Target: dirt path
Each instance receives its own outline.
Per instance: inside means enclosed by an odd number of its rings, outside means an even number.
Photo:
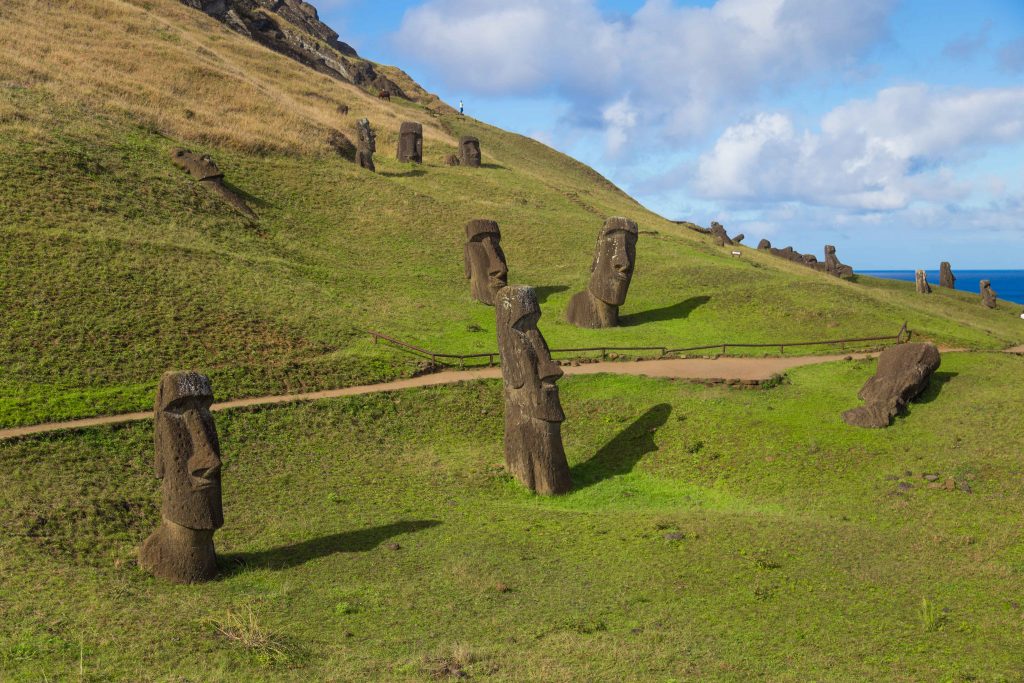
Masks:
[[[862,359],[870,354],[832,355],[778,358],[665,359],[632,362],[598,362],[564,367],[566,375],[577,375],[606,373],[676,379],[762,381],[791,368],[842,359],[847,355]],[[306,393],[241,399],[214,404],[211,408],[213,412],[237,408],[317,400],[403,390],[411,388],[451,384],[478,379],[501,378],[501,369],[496,367],[458,371],[451,370],[397,381]],[[152,419],[152,412],[138,412],[111,416],[98,417],[4,429],[0,429],[0,440],[56,431],[126,423]]]
[[[1024,354],[1024,345],[1014,347],[1004,350],[1008,353],[1020,354]]]

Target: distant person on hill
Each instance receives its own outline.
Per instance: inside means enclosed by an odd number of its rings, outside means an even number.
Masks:
[[[460,98],[459,106],[459,110],[460,116],[465,114],[464,113],[464,104],[462,100]]]

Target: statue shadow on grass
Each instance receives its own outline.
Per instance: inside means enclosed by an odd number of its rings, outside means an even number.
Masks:
[[[910,403],[915,404],[926,404],[932,402],[938,397],[942,390],[944,385],[960,374],[956,372],[942,372],[936,371],[932,376],[928,387],[915,399]]]
[[[419,168],[414,168],[404,171],[396,172],[381,171],[377,174],[383,177],[418,177],[426,175],[426,171]]]
[[[663,403],[653,406],[605,445],[590,459],[572,468],[571,473],[575,490],[579,490],[613,477],[628,474],[645,454],[658,450],[652,434],[665,424],[672,410],[669,404]]]
[[[537,286],[533,288],[537,298],[538,304],[543,304],[553,294],[559,293],[568,290],[568,286],[564,285],[555,285],[553,286]]]
[[[710,301],[711,297],[706,295],[689,298],[670,306],[622,316],[619,320],[621,326],[633,326],[647,323],[681,319],[687,318],[691,312]]]
[[[385,525],[324,536],[263,551],[248,553],[231,553],[218,556],[218,561],[221,566],[223,575],[228,576],[250,568],[279,570],[297,566],[311,560],[342,552],[366,552],[372,550],[388,539],[398,535],[412,533],[440,525],[441,521],[431,520],[419,520],[417,521],[402,521]]]

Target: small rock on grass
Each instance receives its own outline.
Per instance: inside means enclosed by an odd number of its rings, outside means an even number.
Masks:
[[[681,532],[672,532],[664,534],[664,538],[667,540],[672,541],[680,541],[685,539],[685,533]]]
[[[400,550],[401,548],[400,544],[396,542],[391,542],[386,545],[386,548],[390,550],[395,551]]]
[[[922,475],[923,479],[929,482],[936,482],[940,478],[938,474],[929,473]]]

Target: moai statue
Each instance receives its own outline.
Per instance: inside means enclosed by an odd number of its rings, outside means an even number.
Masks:
[[[199,155],[189,150],[181,148],[174,148],[171,153],[172,164],[187,172],[206,189],[212,193],[217,195],[230,206],[250,219],[255,219],[256,215],[247,204],[244,199],[225,184],[224,175],[209,155]]]
[[[981,280],[980,284],[981,302],[983,306],[992,309],[996,308],[997,300],[996,293],[992,290],[990,280]]]
[[[460,165],[464,166],[477,168],[481,166],[481,153],[479,140],[475,137],[466,136],[460,139]]]
[[[710,228],[710,234],[712,235],[714,243],[718,246],[733,245],[733,240],[730,239],[724,227],[719,222],[712,221]]]
[[[139,563],[142,568],[160,578],[177,583],[193,583],[212,579],[216,573],[216,560],[213,539],[214,531],[224,526],[221,496],[221,463],[218,438],[210,410],[213,394],[208,377],[194,372],[169,372],[164,374],[158,387],[155,408],[155,473],[162,481],[161,524],[142,544],[139,550]]]
[[[769,240],[765,239],[761,239],[758,244],[757,247],[758,250],[771,250],[772,246]]]
[[[922,294],[930,294],[932,290],[927,280],[926,271],[919,269],[915,271],[915,284],[917,293]]]
[[[745,238],[745,234],[741,233],[740,234],[733,237],[732,240],[735,244],[741,244]]]
[[[831,245],[825,245],[825,256],[826,272],[837,277],[843,278],[852,277],[854,273],[852,267],[841,263],[836,256],[836,247]]]
[[[375,172],[375,166],[373,160],[373,154],[376,150],[376,135],[372,129],[367,118],[363,118],[357,121],[357,141],[356,162],[363,168]]]
[[[518,481],[531,490],[542,495],[560,494],[570,491],[572,483],[561,437],[561,424],[565,418],[560,402],[556,382],[564,373],[551,358],[549,349],[537,325],[541,312],[533,287],[512,286],[501,289],[495,297],[497,335],[504,385],[505,409],[505,450],[506,468]]]
[[[400,129],[397,153],[397,160],[403,162],[409,162],[422,163],[423,153],[423,131],[422,124],[415,122],[402,122]]]
[[[869,428],[884,428],[889,426],[893,418],[905,409],[906,405],[928,387],[932,376],[941,364],[940,354],[936,346],[930,343],[906,343],[886,348],[879,356],[876,374],[867,381],[858,393],[858,397],[864,401],[864,405],[844,412],[841,417],[848,425]]]
[[[632,277],[635,261],[638,226],[633,220],[613,216],[606,221],[599,234],[591,269],[591,277],[587,290],[577,293],[571,298],[567,311],[568,322],[580,327],[593,328],[613,327],[618,325],[618,307],[624,303]]]
[[[954,289],[956,279],[951,269],[951,266],[949,262],[942,262],[940,265],[940,279],[939,286],[947,288]]]
[[[505,256],[500,245],[500,232],[498,224],[493,220],[475,219],[468,222],[465,228],[467,240],[464,249],[465,275],[471,282],[471,290],[473,298],[487,305],[494,305],[494,298],[498,291],[507,286],[508,269]]]

